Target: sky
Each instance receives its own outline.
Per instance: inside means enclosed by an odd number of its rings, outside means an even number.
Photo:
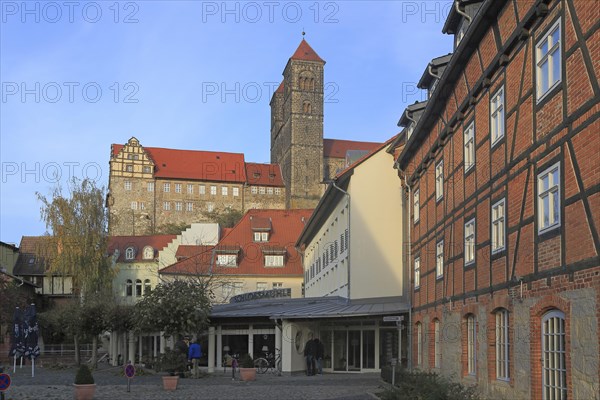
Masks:
[[[47,229],[40,219],[40,205],[35,193],[47,196],[58,185],[66,188],[71,177],[94,179],[99,186],[107,187],[110,144],[123,144],[134,135],[143,146],[244,153],[248,162],[270,162],[270,97],[281,80],[284,66],[304,37],[325,62],[324,137],[329,138],[384,142],[399,131],[397,123],[405,107],[426,97],[416,86],[430,59],[452,52],[452,37],[441,32],[452,1],[176,1],[0,1],[1,14],[0,33],[0,242],[19,244],[22,236],[43,235]]]

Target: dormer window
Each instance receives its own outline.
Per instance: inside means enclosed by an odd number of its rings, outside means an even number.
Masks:
[[[284,256],[282,255],[266,255],[265,258],[265,267],[283,267],[284,265]]]
[[[219,254],[218,253],[216,262],[217,266],[228,267],[237,267],[237,255],[233,254]]]
[[[143,252],[143,259],[146,260],[152,260],[154,257],[154,251],[153,247],[149,246],[145,246]]]
[[[414,130],[415,124],[413,121],[412,124],[411,122],[407,128],[406,139],[407,141],[411,136]]]
[[[135,251],[133,247],[128,247],[125,252],[125,259],[130,261],[134,259],[135,257]]]
[[[269,238],[269,232],[254,232],[254,241],[257,242],[268,242]]]

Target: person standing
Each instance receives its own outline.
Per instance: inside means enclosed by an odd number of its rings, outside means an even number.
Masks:
[[[315,375],[315,360],[316,352],[315,341],[311,338],[306,342],[304,351],[304,355],[306,359],[307,372],[307,376]]]
[[[189,347],[188,355],[188,359],[192,364],[192,374],[194,378],[199,378],[199,372],[198,368],[199,360],[202,356],[202,351],[201,346],[196,338]]]
[[[324,354],[324,344],[317,338],[314,339],[316,351],[316,363],[317,369],[316,373],[317,373],[322,376],[322,366]]]

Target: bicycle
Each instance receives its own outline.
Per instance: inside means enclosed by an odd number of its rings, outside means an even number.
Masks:
[[[262,374],[266,373],[270,369],[272,369],[272,373],[281,376],[281,350],[276,348],[274,353],[265,352],[265,357],[257,358],[254,362],[258,373]]]

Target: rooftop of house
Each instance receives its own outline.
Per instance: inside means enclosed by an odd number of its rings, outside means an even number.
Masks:
[[[108,253],[110,256],[114,256],[116,250],[118,250],[118,256],[114,262],[153,262],[158,255],[158,252],[167,246],[173,240],[178,236],[174,235],[146,235],[144,236],[113,236],[109,237],[108,248]],[[149,255],[144,253],[144,249],[151,248],[152,250],[152,257],[144,257]],[[127,257],[127,249],[133,249],[133,258],[129,259]]]

